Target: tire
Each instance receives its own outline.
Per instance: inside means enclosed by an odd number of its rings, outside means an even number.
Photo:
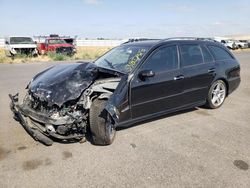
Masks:
[[[89,119],[90,129],[92,136],[92,141],[94,145],[109,145],[113,143],[116,133],[115,127],[114,126],[114,122],[113,122],[111,117],[107,111],[104,108],[107,101],[108,100],[101,100],[97,99],[92,102],[92,103],[89,114]]]
[[[215,109],[220,107],[224,103],[227,93],[227,87],[224,81],[220,80],[216,80],[211,86],[208,93],[206,106],[212,109]]]

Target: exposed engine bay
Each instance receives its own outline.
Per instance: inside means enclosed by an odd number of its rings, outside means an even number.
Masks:
[[[119,72],[107,70],[101,68],[92,63],[75,63],[73,64],[57,65],[37,74],[27,86],[27,93],[22,104],[19,104],[18,94],[14,95],[9,95],[11,99],[11,109],[14,113],[16,117],[24,127],[29,134],[35,139],[47,145],[52,145],[54,140],[73,142],[85,139],[88,123],[89,110],[93,100],[97,98],[102,99],[109,99],[117,87],[123,74]]]

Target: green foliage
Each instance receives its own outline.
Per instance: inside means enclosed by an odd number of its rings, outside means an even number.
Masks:
[[[48,54],[49,58],[50,58],[54,61],[62,61],[69,60],[69,57],[63,54],[53,53],[55,52],[49,52]]]
[[[11,57],[6,57],[4,54],[4,56],[0,56],[0,63],[7,63],[5,62],[9,63],[13,63],[13,59],[9,58]]]
[[[0,48],[0,63],[21,63],[38,62],[51,61],[78,60],[93,60],[99,57],[107,51],[110,50],[111,47],[98,47],[93,46],[89,47],[77,47],[77,53],[73,56],[68,56],[66,55],[53,53],[51,52],[46,55],[41,55],[34,57],[28,56],[24,54],[18,54],[13,57],[14,58],[8,57],[7,57],[5,53],[4,48]]]

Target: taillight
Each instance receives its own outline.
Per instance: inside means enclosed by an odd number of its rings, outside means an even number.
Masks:
[[[238,67],[233,69],[229,72],[229,76],[232,77],[239,77],[240,75],[240,68]]]

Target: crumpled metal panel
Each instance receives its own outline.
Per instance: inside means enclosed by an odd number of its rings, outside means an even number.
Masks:
[[[48,102],[48,106],[52,106],[54,103],[60,107],[64,102],[72,100],[78,98],[85,89],[89,87],[95,80],[98,74],[97,67],[94,63],[72,63],[70,64],[65,64],[57,65],[46,70],[40,73],[34,77],[32,81],[29,85],[29,91],[37,98],[42,101]]]

